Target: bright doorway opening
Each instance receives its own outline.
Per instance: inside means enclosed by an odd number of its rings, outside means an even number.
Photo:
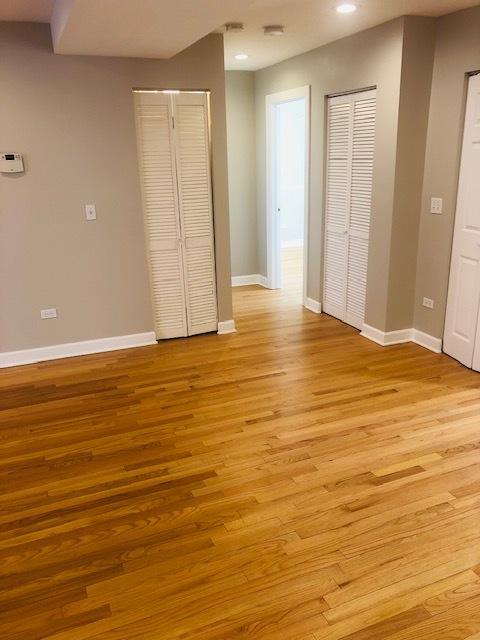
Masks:
[[[300,304],[305,303],[307,288],[308,200],[309,87],[302,88],[267,96],[267,272],[267,283],[270,288],[281,288]]]

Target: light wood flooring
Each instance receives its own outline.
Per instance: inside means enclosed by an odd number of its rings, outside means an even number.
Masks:
[[[293,303],[302,304],[303,292],[303,247],[283,247],[281,250],[282,288],[283,293],[288,295],[289,302]]]
[[[164,342],[159,345],[0,371],[0,640],[392,640],[480,640],[480,377],[449,358],[410,344],[383,348],[359,336],[357,331],[328,316],[309,313],[283,292],[247,286],[233,291],[238,334],[219,336],[214,334]]]

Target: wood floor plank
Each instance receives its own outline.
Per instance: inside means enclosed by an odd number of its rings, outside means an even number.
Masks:
[[[327,315],[310,313],[301,306],[301,253],[296,249],[287,255],[286,291],[247,287],[233,290],[238,333],[221,336],[213,334],[169,341],[152,346],[7,369],[0,372],[0,638],[8,640],[388,640],[476,640],[480,633],[480,434],[480,376],[447,357],[409,343],[383,348],[359,336],[359,332]]]

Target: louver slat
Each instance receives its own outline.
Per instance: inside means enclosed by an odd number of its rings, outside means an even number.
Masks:
[[[375,90],[328,99],[327,136],[326,206],[325,211],[326,220],[324,274],[324,308],[326,312],[360,329],[364,323],[367,280],[369,229],[370,225],[375,135],[376,98]]]
[[[355,327],[361,330],[364,321],[368,258],[368,239],[358,238],[351,236],[349,240],[349,245],[347,275],[346,312],[345,321]]]
[[[325,251],[324,298],[324,311],[341,319],[344,314],[346,289],[345,290],[346,276],[346,235],[330,231],[327,228],[326,235]]]
[[[353,106],[353,133],[349,236],[346,307],[346,322],[360,329],[364,323],[367,282],[368,254],[368,245],[370,224],[375,134],[376,98],[372,97],[355,100]]]
[[[338,104],[329,101],[328,112],[326,191],[326,206],[325,210],[326,218],[324,272],[324,308],[325,312],[343,319],[345,311],[347,238],[346,234],[348,217],[350,178],[349,171],[351,139],[351,104],[347,102]]]
[[[349,180],[349,165],[351,105],[347,104],[330,105],[329,111],[327,151],[326,215],[327,226],[333,225],[338,227],[342,231],[346,229],[347,217]]]
[[[212,201],[210,171],[208,125],[206,96],[202,94],[180,94],[174,98],[175,108],[175,130],[177,167],[180,210],[184,243],[184,265],[186,276],[186,292],[188,329],[189,335],[217,330],[217,310],[213,228]]]
[[[167,97],[155,94],[135,93],[139,163],[142,192],[152,300],[155,330],[157,339],[187,336],[187,325],[183,267],[181,249],[179,241],[180,234],[176,179],[171,130],[171,111]]]

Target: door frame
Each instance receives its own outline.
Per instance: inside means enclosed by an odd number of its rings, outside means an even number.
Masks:
[[[305,109],[305,165],[304,188],[304,235],[303,258],[303,305],[306,307],[308,286],[308,254],[309,232],[310,178],[310,84],[285,91],[269,94],[265,97],[266,121],[266,219],[267,249],[267,287],[271,289],[281,288],[280,227],[278,217],[276,213],[276,176],[275,155],[276,149],[275,142],[276,138],[275,133],[275,109],[277,105],[297,100],[304,99]]]

